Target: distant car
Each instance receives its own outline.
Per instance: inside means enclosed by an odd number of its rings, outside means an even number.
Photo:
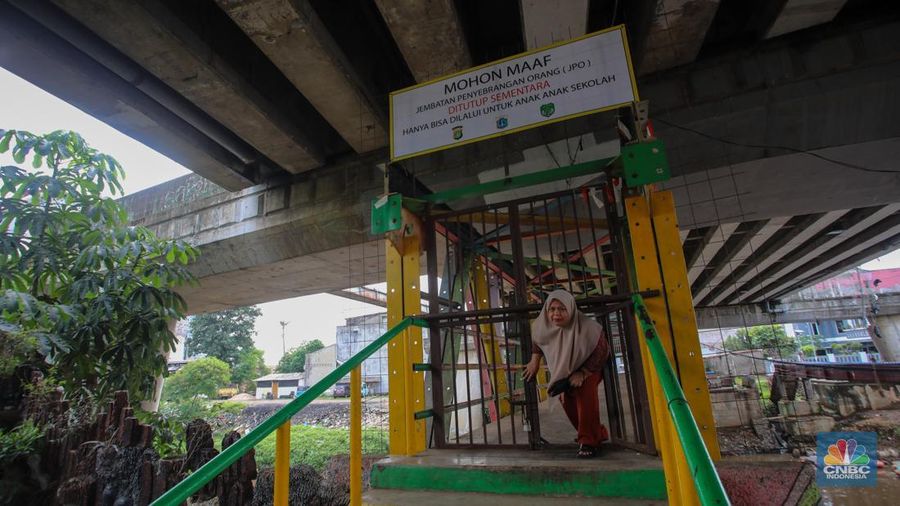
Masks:
[[[350,397],[350,388],[348,384],[338,384],[333,387],[333,397]]]
[[[224,387],[217,390],[217,395],[218,399],[228,399],[233,396],[238,394],[238,389],[234,387]]]

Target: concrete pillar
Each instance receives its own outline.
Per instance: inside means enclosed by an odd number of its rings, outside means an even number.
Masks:
[[[900,315],[879,315],[874,318],[877,330],[877,334],[872,336],[872,340],[881,355],[882,362],[896,362],[900,361]]]
[[[141,402],[141,409],[148,412],[158,412],[165,376],[163,375],[158,375],[155,381],[153,393],[152,397]],[[170,320],[168,323],[168,330],[175,335],[177,320]],[[164,348],[161,352],[167,361],[170,354],[168,350]]]

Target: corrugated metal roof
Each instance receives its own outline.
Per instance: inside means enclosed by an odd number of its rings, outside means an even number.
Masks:
[[[256,379],[253,381],[264,381],[287,380],[302,380],[304,376],[304,373],[274,373]]]

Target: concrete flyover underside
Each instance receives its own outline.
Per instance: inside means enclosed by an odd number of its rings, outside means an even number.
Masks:
[[[816,45],[776,45],[767,52],[728,54],[643,81],[643,95],[650,98],[659,133],[667,144],[675,177],[664,186],[675,191],[679,218],[686,240],[699,231],[707,235],[706,247],[688,256],[696,286],[695,303],[710,295],[703,305],[731,305],[742,300],[727,300],[732,291],[755,292],[785,277],[758,274],[820,232],[838,242],[816,242],[823,255],[842,242],[847,246],[874,225],[882,225],[861,248],[846,249],[844,259],[866,260],[891,245],[900,231],[896,218],[900,174],[880,171],[896,170],[900,154],[900,125],[889,118],[900,117],[900,23],[888,23],[820,42],[831,48],[856,47],[852,61],[818,61],[828,55]],[[140,221],[167,237],[187,238],[202,248],[203,256],[193,268],[202,286],[183,290],[194,313],[383,281],[383,248],[367,235],[369,201],[383,190],[382,171],[377,167],[385,155],[375,152],[302,175],[288,176],[232,194],[222,193],[162,212],[148,212],[166,202],[172,191],[147,190],[124,199]],[[497,178],[498,145],[490,140],[483,145],[448,151],[408,164],[409,170],[434,190]],[[600,114],[585,121],[528,132],[509,143],[533,143],[532,151],[544,151],[541,137],[554,148],[582,127],[595,146],[605,146],[611,133],[612,117]],[[549,156],[544,160],[508,159],[512,173],[520,163],[532,170],[554,166]],[[871,170],[858,170],[820,158],[770,146],[790,146]],[[793,273],[796,279],[809,280],[832,271],[826,261],[818,270]],[[724,244],[737,248],[716,266],[711,262]],[[727,241],[735,231],[760,233],[734,245]],[[736,79],[737,70],[752,67],[757,80]],[[846,214],[856,219],[835,234],[835,223]],[[768,253],[738,273],[739,265],[755,253]],[[789,237],[765,250],[765,240],[780,233]],[[795,256],[798,267],[810,261]],[[731,143],[765,146],[752,149]],[[773,294],[760,293],[751,303]],[[738,286],[757,277],[753,286]]]

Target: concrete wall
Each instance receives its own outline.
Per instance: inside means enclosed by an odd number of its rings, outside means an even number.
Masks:
[[[900,401],[900,385],[887,386],[852,384],[844,382],[814,379],[806,382],[807,392],[809,392],[813,402],[812,409],[814,413],[818,413],[843,417],[849,416],[859,411],[884,409],[891,405]]]
[[[766,359],[764,351],[760,350],[746,350],[724,353],[720,353],[709,355],[703,357],[704,364],[707,374],[715,374],[721,376],[747,376],[764,374],[768,374],[771,367],[770,363]]]
[[[711,400],[716,427],[730,427],[751,426],[753,420],[763,417],[761,400],[757,388],[752,388],[729,387],[731,388],[715,389],[710,391]]]

